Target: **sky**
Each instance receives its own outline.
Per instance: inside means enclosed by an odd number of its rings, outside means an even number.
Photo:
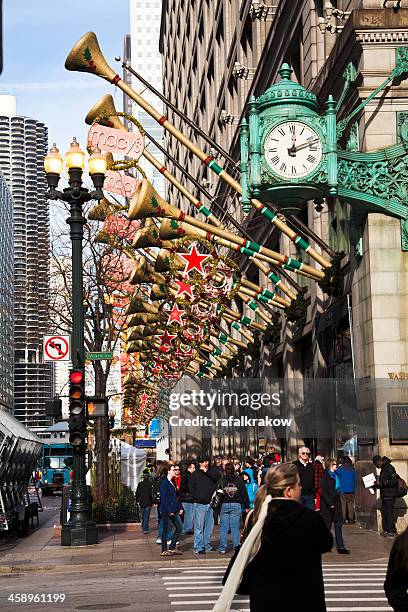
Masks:
[[[117,55],[123,56],[123,38],[129,31],[129,0],[3,0],[3,72],[0,76],[0,94],[16,95],[17,101],[17,114],[31,117],[45,123],[49,129],[49,144],[56,142],[62,154],[68,149],[72,137],[76,136],[85,151],[88,128],[83,121],[88,111],[103,94],[112,93],[119,111],[122,107],[122,92],[95,75],[67,71],[64,67],[66,57],[71,49],[84,33],[91,30],[96,33],[103,53],[109,64],[121,74],[122,66],[113,59]]]

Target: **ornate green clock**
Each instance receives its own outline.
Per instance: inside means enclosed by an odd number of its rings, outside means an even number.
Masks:
[[[281,80],[270,87],[258,98],[252,97],[248,105],[249,123],[244,119],[241,125],[242,204],[245,212],[250,212],[250,198],[272,203],[285,213],[298,212],[308,200],[320,200],[326,196],[336,196],[350,203],[353,209],[353,222],[361,223],[368,212],[380,212],[401,219],[408,243],[408,139],[400,130],[400,143],[382,150],[367,153],[341,148],[340,143],[352,121],[374,97],[392,81],[408,73],[408,47],[398,47],[396,51],[396,66],[384,82],[344,119],[338,122],[336,116],[356,75],[353,65],[349,64],[344,74],[345,86],[337,104],[331,96],[327,99],[324,112],[320,113],[316,96],[299,84],[291,80],[292,69],[284,63],[279,71]]]
[[[248,126],[245,120],[242,125],[241,156],[245,156],[249,146],[249,168],[243,168],[243,204],[247,211],[250,197],[256,197],[264,201],[272,201],[288,212],[295,211],[302,207],[307,200],[321,197],[327,193],[336,193],[337,182],[336,139],[334,101],[329,98],[325,114],[319,115],[317,101],[315,95],[290,79],[292,69],[284,63],[279,72],[282,80],[268,88],[258,99],[252,98],[249,104],[249,144],[247,140]]]

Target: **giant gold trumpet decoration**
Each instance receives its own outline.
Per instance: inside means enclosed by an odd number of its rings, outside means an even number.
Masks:
[[[128,213],[129,219],[134,220],[149,217],[162,217],[173,218],[178,221],[187,223],[221,238],[238,246],[234,249],[239,251],[247,249],[253,252],[253,257],[259,257],[263,255],[267,261],[276,264],[283,264],[290,265],[293,271],[302,270],[312,276],[319,279],[324,278],[324,273],[310,266],[303,264],[295,259],[286,257],[280,253],[273,251],[254,242],[247,241],[224,229],[217,227],[213,227],[185,213],[176,207],[166,202],[157,192],[152,185],[147,179],[143,179],[138,185],[131,199]]]
[[[67,70],[93,73],[118,87],[141,107],[147,113],[185,146],[206,166],[216,174],[238,193],[242,195],[242,188],[239,182],[226,172],[213,158],[209,156],[186,137],[164,116],[145,100],[126,83],[121,78],[107,63],[102,53],[95,33],[89,31],[79,40],[68,55],[65,64]],[[257,199],[251,199],[251,205],[301,248],[307,252],[314,260],[327,269],[331,264],[322,256],[304,239],[280,220],[277,214]]]
[[[144,148],[143,156],[196,207],[198,211],[202,213],[211,224],[221,228],[225,229],[224,225],[196,198],[152,155]],[[97,120],[102,121],[102,118],[106,117],[105,121],[113,127],[126,131],[125,127],[117,115],[113,99],[111,95],[105,95],[96,103],[88,113],[85,119],[86,124],[91,124]],[[248,240],[244,249],[241,242],[240,252],[253,259],[254,265],[278,287],[291,299],[295,299],[296,295],[286,286],[275,272],[267,267],[256,254],[248,248]],[[233,250],[239,250],[234,246]]]

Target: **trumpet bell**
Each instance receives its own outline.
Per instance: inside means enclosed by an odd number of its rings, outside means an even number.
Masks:
[[[164,277],[153,270],[144,256],[141,256],[138,261],[136,261],[132,271],[130,275],[129,280],[130,284],[150,283],[159,282],[157,283],[164,282]]]
[[[111,83],[115,81],[116,73],[108,64],[105,59],[100,48],[95,32],[87,32],[74,46],[68,55],[65,62],[65,68],[70,71],[86,72],[97,75]]]
[[[169,297],[169,294],[166,285],[162,283],[160,284],[156,283],[152,285],[152,286],[150,294],[150,299],[154,301],[164,300],[165,299]]]
[[[87,216],[89,220],[98,221],[105,221],[107,217],[113,213],[112,206],[110,202],[105,198],[104,198],[98,202],[90,209]]]
[[[156,258],[155,264],[155,268],[156,272],[166,272],[170,270],[170,254],[168,250],[163,248],[159,251],[159,252]]]
[[[112,243],[112,238],[107,232],[103,230],[99,230],[96,235],[95,238],[95,242],[105,244],[111,245]]]
[[[147,301],[138,294],[136,296],[132,297],[126,308],[125,313],[126,316],[137,313],[143,313],[157,315],[158,313],[158,308],[146,302]]]
[[[156,329],[152,327],[145,325],[138,325],[128,329],[128,334],[127,339],[128,341],[141,340],[143,339],[161,332],[161,330]]]
[[[159,252],[156,258],[155,264],[155,268],[156,272],[166,272],[170,270],[170,253],[168,249],[162,248]],[[184,269],[185,265],[181,258],[174,254],[174,263],[177,269],[182,270]],[[185,247],[181,246],[177,249],[178,253],[185,251]]]
[[[128,217],[133,220],[136,219],[141,219],[149,217],[170,217],[179,218],[181,211],[177,208],[167,203],[158,193],[148,179],[143,179],[139,184],[132,196],[129,206]]]
[[[133,314],[128,323],[129,327],[133,327],[139,325],[151,325],[157,323],[159,319],[157,315],[150,313],[141,312]]]
[[[182,226],[173,219],[162,219],[160,227],[159,234],[160,239],[165,240],[172,240],[186,236],[195,237],[199,235],[199,234],[194,227],[183,223]],[[191,227],[191,231],[185,231],[190,229]]]
[[[164,247],[171,248],[174,246],[172,242],[167,241],[163,242],[159,236],[159,231],[157,225],[154,223],[147,224],[142,228],[136,231],[134,239],[132,243],[133,248],[137,249],[141,248],[141,249],[149,247]]]
[[[136,352],[140,352],[144,350],[150,346],[154,346],[158,349],[159,343],[153,343],[140,340],[132,342],[128,343],[126,351],[127,353]]]
[[[124,131],[126,131],[126,129],[120,118],[115,114],[117,113],[112,95],[106,94],[99,99],[94,106],[90,109],[85,118],[85,123],[89,125],[93,124],[97,118],[105,115],[109,118],[100,121],[103,125]]]

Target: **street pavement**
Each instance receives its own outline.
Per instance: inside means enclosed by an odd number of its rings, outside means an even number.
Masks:
[[[163,589],[158,572],[145,569],[103,569],[84,573],[72,572],[64,573],[32,572],[21,574],[0,575],[0,612],[52,612],[56,611],[67,612],[105,611],[144,612],[172,612],[172,607],[166,593]],[[48,596],[59,595],[65,596],[64,601],[60,600],[56,603],[14,603],[9,600],[11,594],[23,594],[28,595],[44,595],[43,599],[47,600]]]
[[[41,516],[41,527],[28,537],[14,542],[3,548],[0,542],[0,610],[6,612],[22,609],[35,612],[53,610],[73,611],[127,609],[138,612],[201,612],[210,610],[221,589],[221,580],[231,552],[223,556],[216,552],[201,556],[194,555],[192,536],[182,537],[180,543],[183,556],[160,558],[161,547],[155,543],[157,533],[155,521],[151,521],[152,532],[148,535],[142,533],[139,525],[116,526],[100,531],[98,544],[86,547],[60,547],[60,539],[53,526],[58,520],[59,500],[46,499],[45,503],[49,510]],[[345,525],[344,539],[352,554],[347,557],[337,554],[336,549],[323,557],[327,608],[328,612],[375,612],[390,611],[383,590],[383,585],[388,557],[393,540],[385,539],[376,533],[361,529],[353,525]],[[43,600],[30,602],[27,598],[21,603],[9,599],[12,594],[44,595]],[[249,610],[248,598],[236,597],[232,610]],[[45,596],[65,594],[65,601],[51,602]],[[213,547],[218,545],[218,528],[214,528]]]
[[[20,609],[29,612],[42,612],[50,610],[60,610],[66,612],[100,610],[126,610],[138,612],[201,612],[210,611],[221,590],[221,581],[226,565],[226,559],[219,562],[214,560],[211,565],[183,564],[171,565],[163,564],[159,567],[141,567],[117,569],[102,568],[98,571],[57,573],[47,572],[34,572],[7,574],[0,574],[0,609],[4,612],[14,612]],[[376,612],[391,611],[382,588],[386,569],[386,562],[334,563],[324,561],[324,576],[327,608],[327,612]],[[64,600],[57,603],[13,603],[9,596],[23,593],[27,595],[65,595]],[[236,596],[231,610],[249,612],[248,598]]]

